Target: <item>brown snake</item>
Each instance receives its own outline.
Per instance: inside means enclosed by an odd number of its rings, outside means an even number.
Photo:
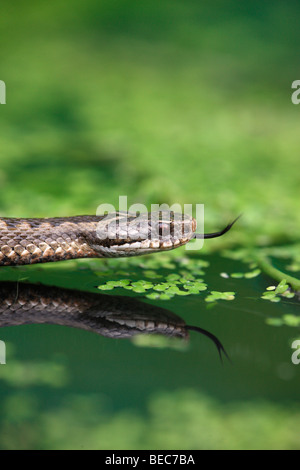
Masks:
[[[83,329],[105,336],[115,338],[125,338],[144,333],[152,334],[154,333],[188,339],[188,333],[184,320],[166,309],[145,303],[131,297],[109,295],[72,290],[50,286],[11,282],[0,282],[0,327],[15,326],[26,324],[53,324]]]
[[[189,340],[189,330],[194,330],[206,336],[212,340],[217,348],[221,359],[223,354],[228,357],[221,343],[215,335],[199,327],[187,325],[183,319],[169,310],[143,302],[137,299],[124,296],[105,295],[41,285],[11,282],[0,282],[0,327],[17,326],[28,324],[51,324],[82,329],[110,338],[130,338],[137,335],[146,334],[153,334],[179,338],[185,340]]]
[[[48,218],[0,218],[0,266],[7,266],[20,265],[80,258],[92,258],[132,256],[174,249],[187,243],[193,238],[212,238],[220,236],[227,232],[235,221],[230,224],[222,231],[210,234],[196,234],[196,220],[190,216],[168,212],[161,212],[138,215],[118,212],[104,216],[83,216]]]

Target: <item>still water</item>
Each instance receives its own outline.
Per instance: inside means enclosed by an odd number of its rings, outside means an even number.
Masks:
[[[267,319],[299,314],[299,302],[293,298],[274,303],[261,299],[261,293],[274,281],[262,275],[252,279],[221,278],[220,273],[240,269],[239,263],[216,256],[208,256],[210,265],[205,274],[205,281],[216,290],[237,292],[234,301],[221,300],[209,305],[204,299],[207,293],[174,297],[169,300],[150,300],[143,295],[119,288],[103,293],[98,290],[101,259],[94,262],[65,262],[51,265],[1,269],[0,339],[6,344],[6,365],[0,365],[0,448],[149,449],[264,448],[300,448],[298,424],[300,416],[299,405],[300,365],[292,363],[292,343],[299,335],[299,327],[269,325]],[[220,341],[229,357],[222,353],[222,362],[216,348]],[[201,328],[204,332],[188,330],[186,324]],[[147,330],[151,335],[136,335]]]

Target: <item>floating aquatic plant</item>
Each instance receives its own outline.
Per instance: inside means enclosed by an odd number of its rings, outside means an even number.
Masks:
[[[150,282],[147,280],[141,279],[137,281],[132,281],[128,279],[125,279],[117,281],[109,281],[97,287],[101,290],[110,290],[121,287],[125,289],[131,290],[136,293],[146,293],[146,297],[150,299],[155,299],[168,300],[176,295],[180,296],[184,296],[192,294],[198,294],[202,291],[206,290],[207,286],[202,279],[196,279],[194,280],[188,279],[177,274],[172,274],[166,277],[166,282]]]
[[[281,298],[280,296],[282,296],[286,298],[293,298],[295,294],[293,294],[295,293],[290,291],[290,287],[287,283],[286,279],[284,279],[276,286],[278,287],[272,286],[267,287],[265,292],[262,294],[261,298],[265,300],[268,300],[272,302],[280,302]]]
[[[235,298],[235,292],[227,292],[211,291],[210,293],[205,299],[206,302],[214,302],[218,300],[227,300],[227,301],[236,299]]]
[[[300,325],[300,316],[297,316],[293,314],[286,314],[279,318],[275,318],[271,317],[266,319],[266,324],[273,326],[284,326],[282,325],[293,327],[299,327]]]
[[[207,260],[183,257],[181,258],[170,258],[162,255],[162,256],[155,258],[150,257],[125,260],[127,265],[134,267],[131,274],[127,273],[129,277],[121,279],[115,280],[110,279],[100,284],[98,288],[103,291],[109,291],[118,288],[129,290],[137,294],[143,294],[149,299],[169,300],[175,296],[181,296],[196,295],[207,289],[207,284],[203,281],[204,268],[210,265]],[[119,274],[124,271],[119,269],[124,260],[113,260],[110,272],[105,267],[104,271],[99,273],[101,278],[121,275]]]
[[[295,291],[300,291],[300,279],[293,276],[277,267],[275,267],[272,261],[272,258],[289,259],[290,263],[286,265],[285,269],[296,272],[300,267],[300,248],[299,244],[279,247],[247,248],[232,250],[223,250],[223,256],[246,263],[251,267],[255,269],[246,273],[235,273],[231,274],[231,277],[236,278],[250,278],[255,277],[262,273],[270,277],[279,282],[283,279],[285,279],[287,284]],[[224,278],[224,272],[222,276]]]

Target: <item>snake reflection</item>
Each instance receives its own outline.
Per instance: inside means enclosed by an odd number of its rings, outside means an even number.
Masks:
[[[33,284],[10,282],[0,282],[0,327],[15,326],[27,324],[52,324],[82,329],[93,332],[106,337],[115,338],[130,338],[136,335],[153,334],[179,338],[189,340],[189,330],[194,330],[210,338],[217,348],[221,359],[223,354],[228,358],[227,354],[218,338],[211,333],[197,326],[187,325],[183,319],[165,308],[151,305],[131,297],[107,295]]]

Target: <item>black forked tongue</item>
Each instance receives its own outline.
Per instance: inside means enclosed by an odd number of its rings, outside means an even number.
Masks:
[[[196,233],[194,234],[194,238],[200,239],[204,239],[220,237],[221,236],[230,230],[231,228],[234,224],[241,216],[240,214],[235,220],[228,225],[222,230],[218,232],[206,234],[198,234]]]
[[[222,364],[223,362],[222,353],[224,354],[226,358],[230,361],[230,359],[224,348],[222,344],[216,336],[209,332],[208,331],[196,326],[186,325],[186,329],[195,331],[204,335],[211,339],[214,343],[217,348],[221,362]]]

